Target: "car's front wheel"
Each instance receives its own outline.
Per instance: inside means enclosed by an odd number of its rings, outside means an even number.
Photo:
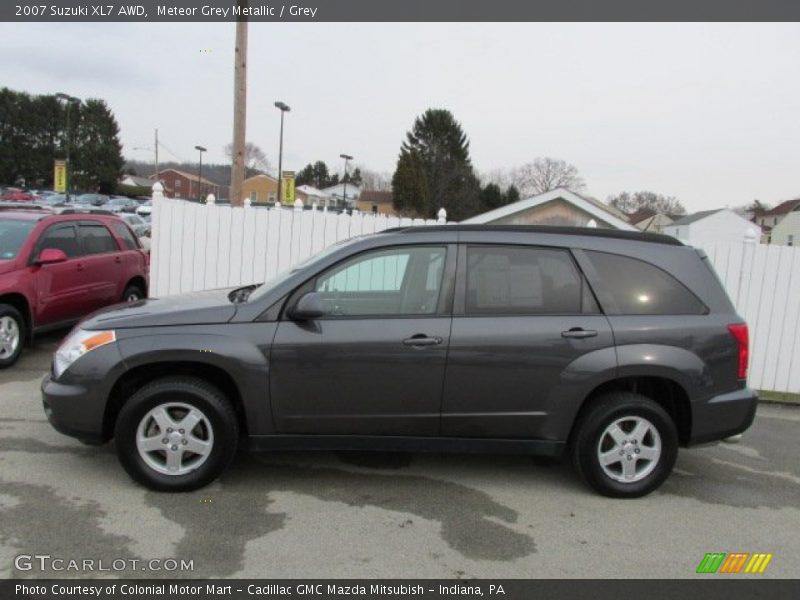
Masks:
[[[168,377],[151,382],[132,395],[124,405],[116,422],[115,435],[119,460],[131,477],[149,488],[160,491],[189,491],[203,487],[218,477],[231,461],[236,453],[239,431],[236,415],[228,400],[220,390],[202,380],[188,377]]]
[[[25,322],[19,311],[13,306],[6,304],[0,304],[0,369],[8,367],[14,364],[18,359],[21,354],[23,348],[25,337]]]
[[[625,392],[615,392],[594,400],[577,424],[572,443],[572,458],[577,471],[587,483],[602,494],[613,497],[640,497],[657,489],[671,473],[677,456],[678,438],[675,424],[667,412],[653,400],[635,393]]]

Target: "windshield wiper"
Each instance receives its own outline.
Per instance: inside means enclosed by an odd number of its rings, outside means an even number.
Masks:
[[[234,304],[246,302],[251,293],[263,284],[251,284],[253,285],[244,286],[231,291],[228,296],[229,300]]]

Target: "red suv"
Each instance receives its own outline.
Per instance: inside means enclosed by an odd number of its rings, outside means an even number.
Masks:
[[[149,258],[142,248],[136,236],[124,221],[110,214],[83,212],[71,209],[55,213],[42,209],[6,208],[0,209],[0,368],[9,367],[19,358],[24,344],[36,332],[68,326],[92,311],[111,304],[145,298],[147,294]]]

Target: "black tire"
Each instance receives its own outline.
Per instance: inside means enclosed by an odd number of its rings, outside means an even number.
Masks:
[[[634,498],[646,495],[658,488],[670,474],[676,461],[678,448],[678,437],[675,424],[669,414],[654,401],[641,395],[629,392],[614,392],[592,401],[592,405],[581,416],[576,426],[571,447],[573,464],[581,478],[598,492],[609,497]],[[635,425],[635,418],[645,419],[655,430],[657,434],[648,433],[644,442],[635,442],[633,432],[623,429]],[[621,430],[625,435],[625,444],[618,445],[606,431],[609,426],[622,419]],[[618,461],[605,468],[601,465],[600,452],[603,447],[615,459],[618,448],[621,453]],[[615,477],[625,478],[624,470],[626,461],[632,461],[635,472],[633,481],[618,481]],[[656,460],[643,460],[639,458],[646,450],[651,453],[656,442],[660,442],[660,454]]]
[[[6,368],[12,366],[19,358],[21,354],[27,338],[27,330],[24,318],[20,312],[13,306],[8,304],[0,304],[0,369]],[[5,343],[11,343],[11,335],[16,339],[16,345],[10,350],[5,347]],[[7,323],[12,329],[9,333],[5,329],[2,323]],[[8,335],[9,339],[4,338]]]
[[[231,462],[237,451],[239,435],[238,421],[233,408],[223,393],[211,384],[199,379],[188,377],[166,377],[149,383],[131,396],[123,406],[115,424],[115,434],[118,457],[123,467],[134,480],[153,490],[179,492],[190,491],[203,487],[217,478]],[[145,461],[139,451],[136,440],[138,427],[151,410],[161,405],[176,403],[187,405],[200,411],[206,418],[213,435],[213,442],[205,462],[185,474],[167,474],[159,471]],[[163,454],[157,451],[149,455],[157,459],[161,456],[167,457],[169,448],[165,448]]]
[[[145,297],[144,291],[138,286],[133,284],[127,286],[124,291],[122,297],[122,302],[132,302],[144,299]]]

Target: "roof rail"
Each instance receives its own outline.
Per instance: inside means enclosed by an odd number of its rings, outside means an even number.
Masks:
[[[25,210],[43,210],[50,211],[51,207],[47,205],[40,204],[28,202],[20,202],[0,201],[0,209]]]
[[[89,207],[56,207],[52,209],[54,214],[62,215],[77,214],[92,214],[116,216],[118,215],[112,211],[106,209]]]
[[[685,245],[681,241],[668,235],[637,231],[629,231],[571,226],[525,225],[468,224],[467,224],[453,223],[444,225],[426,225],[398,227],[385,230],[381,233],[402,233],[406,234],[439,231],[480,231],[511,232],[537,234],[568,235],[605,238],[656,243],[667,245],[681,246]]]

